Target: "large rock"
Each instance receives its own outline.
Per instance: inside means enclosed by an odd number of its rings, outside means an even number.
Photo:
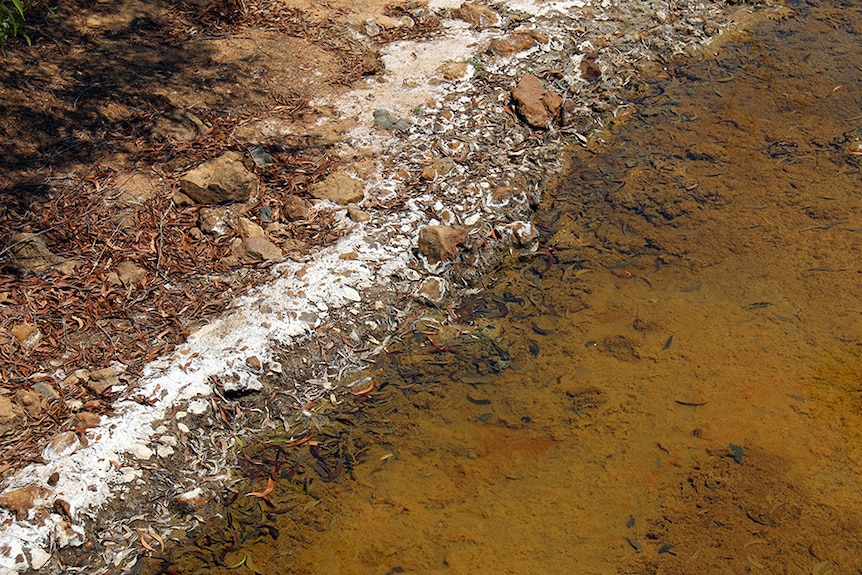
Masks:
[[[38,274],[45,272],[56,266],[70,265],[75,266],[73,262],[55,254],[50,251],[43,236],[35,233],[19,233],[12,236],[6,248],[9,252],[12,265],[17,271]]]
[[[319,199],[324,199],[332,201],[340,205],[344,205],[360,202],[364,197],[364,183],[360,180],[344,172],[335,172],[322,181],[312,185],[309,191],[312,197]]]
[[[418,249],[428,260],[432,265],[444,260],[453,259],[459,253],[459,248],[465,244],[468,234],[467,229],[461,226],[450,226],[435,225],[422,227],[419,231]]]
[[[243,155],[237,152],[227,152],[218,158],[205,162],[185,175],[180,180],[180,185],[183,192],[198,203],[205,204],[223,204],[233,202],[244,202],[257,192],[259,183],[257,176],[249,171],[243,164]]]
[[[559,116],[563,101],[561,97],[551,90],[545,88],[540,79],[533,75],[529,74],[523,77],[513,91],[512,96],[517,110],[527,123],[533,127],[546,129]]]

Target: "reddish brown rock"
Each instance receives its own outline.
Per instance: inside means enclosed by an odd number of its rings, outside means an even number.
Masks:
[[[603,75],[597,61],[598,55],[594,50],[585,54],[580,64],[580,68],[581,76],[588,81],[592,82],[598,80]]]
[[[472,2],[465,2],[457,9],[452,12],[454,16],[468,23],[473,27],[479,29],[496,26],[500,24],[501,20],[500,16],[488,6]]]
[[[124,260],[117,264],[116,269],[118,279],[124,286],[135,286],[143,282],[147,275],[146,270],[130,260]]]
[[[540,44],[548,43],[548,39],[545,35],[534,31],[526,31],[522,32],[515,32],[505,37],[491,41],[488,48],[488,52],[493,55],[500,57],[508,57],[520,52],[528,50]]]
[[[364,211],[357,206],[352,204],[347,206],[347,212],[348,216],[352,221],[357,222],[365,222],[371,219],[371,215]]]
[[[17,271],[38,274],[45,272],[51,269],[71,262],[51,252],[47,246],[45,238],[41,235],[36,233],[19,233],[12,236],[4,250],[9,252],[12,265]]]
[[[30,509],[47,503],[47,497],[52,493],[48,490],[34,485],[24,487],[4,492],[0,496],[0,506],[10,511],[20,520],[27,517]]]
[[[41,395],[35,392],[21,389],[16,392],[15,396],[15,400],[18,405],[31,416],[36,417],[40,414],[43,408],[43,400]]]
[[[83,429],[98,427],[100,424],[101,418],[99,414],[87,411],[83,411],[75,414],[75,428],[85,428]]]
[[[528,124],[534,127],[546,129],[559,116],[563,101],[561,97],[551,90],[545,88],[540,79],[533,75],[529,74],[524,76],[512,92],[512,97],[518,112]]]
[[[42,334],[38,327],[30,324],[23,323],[13,326],[10,330],[11,335],[26,349],[29,350],[35,347],[41,340]]]
[[[442,303],[447,291],[447,283],[443,278],[432,276],[425,279],[413,295],[418,300],[433,305],[438,306]]]
[[[52,438],[45,447],[42,452],[42,456],[45,461],[54,461],[66,457],[74,452],[82,446],[81,439],[83,436],[79,437],[76,432],[70,431],[59,433]]]
[[[289,221],[295,221],[304,219],[307,217],[309,210],[305,201],[297,195],[288,195],[284,200],[281,209],[283,216]]]
[[[87,387],[94,392],[100,394],[104,393],[112,387],[116,385],[120,385],[117,372],[112,368],[108,367],[103,369],[89,372],[88,375]]]
[[[432,265],[444,260],[453,259],[458,253],[460,248],[466,243],[467,235],[467,229],[461,226],[447,226],[436,225],[422,227],[419,231],[418,246],[419,250],[428,260]]]

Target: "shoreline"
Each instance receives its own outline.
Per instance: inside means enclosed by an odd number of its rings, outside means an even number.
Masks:
[[[530,205],[550,176],[558,172],[563,146],[585,140],[603,129],[601,121],[622,105],[619,92],[637,80],[613,60],[624,57],[623,43],[599,47],[595,61],[604,85],[597,86],[580,77],[590,37],[576,43],[572,32],[585,22],[560,16],[573,9],[591,9],[590,23],[613,21],[614,16],[579,0],[537,6],[528,2],[510,4],[511,13],[494,6],[504,26],[473,28],[463,20],[451,18],[452,5],[432,3],[455,40],[443,36],[423,42],[412,40],[391,43],[383,51],[385,84],[361,86],[334,101],[317,103],[335,108],[334,117],[355,116],[359,124],[342,145],[342,154],[355,160],[347,173],[364,179],[364,201],[358,205],[372,217],[367,223],[354,223],[344,216],[344,208],[325,201],[314,208],[338,213],[353,230],[334,245],[304,261],[277,263],[268,282],[235,301],[222,316],[196,332],[176,351],[149,364],[134,391],[145,402],[127,400],[114,405],[118,414],[88,431],[86,447],[74,432],[45,450],[45,464],[31,465],[3,482],[3,493],[27,488],[32,499],[24,520],[0,510],[0,575],[32,569],[59,569],[51,549],[78,546],[95,537],[92,530],[101,507],[116,503],[117,520],[140,501],[192,493],[202,482],[192,474],[177,478],[177,493],[161,494],[143,464],[170,473],[189,468],[182,447],[196,444],[213,485],[232,481],[226,469],[232,445],[257,431],[279,429],[295,437],[314,413],[313,402],[337,401],[337,395],[351,392],[344,382],[396,334],[398,324],[413,310],[427,304],[429,296],[414,297],[424,280],[435,276],[452,285],[435,304],[441,307],[483,273],[493,240],[530,215]],[[570,123],[537,132],[515,117],[509,104],[513,85],[524,76],[544,71],[543,84],[570,102]],[[275,423],[251,411],[241,420],[220,422],[213,393],[254,396],[262,391],[279,394],[291,416]],[[469,240],[451,263],[431,265],[413,252],[421,225],[466,226]],[[519,27],[537,31],[548,39],[504,58],[487,55],[487,42],[513,35]],[[657,10],[615,21],[642,33],[641,45],[676,15]],[[372,123],[373,112],[382,108],[410,123],[405,130],[387,131]],[[462,77],[448,80],[437,70],[455,46],[463,48],[452,60],[465,63]],[[104,558],[116,568],[134,562],[131,537]],[[716,4],[704,21],[714,22],[716,36],[733,22]],[[694,36],[691,44],[680,43],[677,50],[702,49],[707,38]],[[685,16],[698,17],[693,4],[675,6]],[[432,177],[417,176],[427,166],[436,170]],[[516,241],[520,249],[531,250],[530,242]],[[58,500],[65,503],[66,513],[57,513]],[[303,354],[316,343],[318,350]]]

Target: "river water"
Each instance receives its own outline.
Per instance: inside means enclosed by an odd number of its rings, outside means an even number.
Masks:
[[[148,562],[155,572],[299,574],[482,573],[762,573],[837,574],[862,572],[862,18],[860,3],[808,2],[727,41],[697,60],[678,63],[637,97],[600,141],[572,151],[567,166],[535,216],[544,244],[535,255],[491,271],[485,292],[463,299],[450,315],[419,319],[404,327],[404,344],[368,371],[375,388],[331,409],[317,434],[299,446],[277,436],[244,448],[239,471],[250,479],[233,490],[219,514],[172,547],[169,561]]]

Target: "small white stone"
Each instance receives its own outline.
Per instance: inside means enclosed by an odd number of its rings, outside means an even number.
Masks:
[[[143,475],[141,470],[129,467],[125,467],[121,469],[121,474],[120,481],[123,483],[129,483],[139,478]]]
[[[190,431],[189,427],[187,426],[183,423],[177,423],[177,428],[183,433],[189,433]]]
[[[418,281],[422,277],[415,269],[409,268],[405,270],[404,275],[405,278],[412,281]]]
[[[345,298],[351,301],[357,302],[361,302],[361,297],[358,291],[353,288],[349,286],[342,286],[342,293]]]
[[[142,444],[132,444],[127,447],[126,451],[134,457],[140,460],[148,460],[152,457],[154,452],[149,448]]]
[[[158,440],[163,444],[168,446],[175,447],[178,445],[178,441],[176,437],[169,435],[164,435]]]
[[[205,399],[197,398],[190,401],[188,407],[188,412],[194,415],[198,415],[202,414],[206,412],[208,408],[208,403]]]
[[[165,445],[159,445],[156,451],[159,457],[164,459],[168,457],[174,453],[174,449],[172,447]]]
[[[30,568],[34,570],[38,570],[46,564],[52,555],[39,547],[34,547],[29,549],[29,554]]]
[[[476,213],[471,215],[464,219],[464,223],[467,227],[471,227],[475,225],[481,218],[481,213]]]

